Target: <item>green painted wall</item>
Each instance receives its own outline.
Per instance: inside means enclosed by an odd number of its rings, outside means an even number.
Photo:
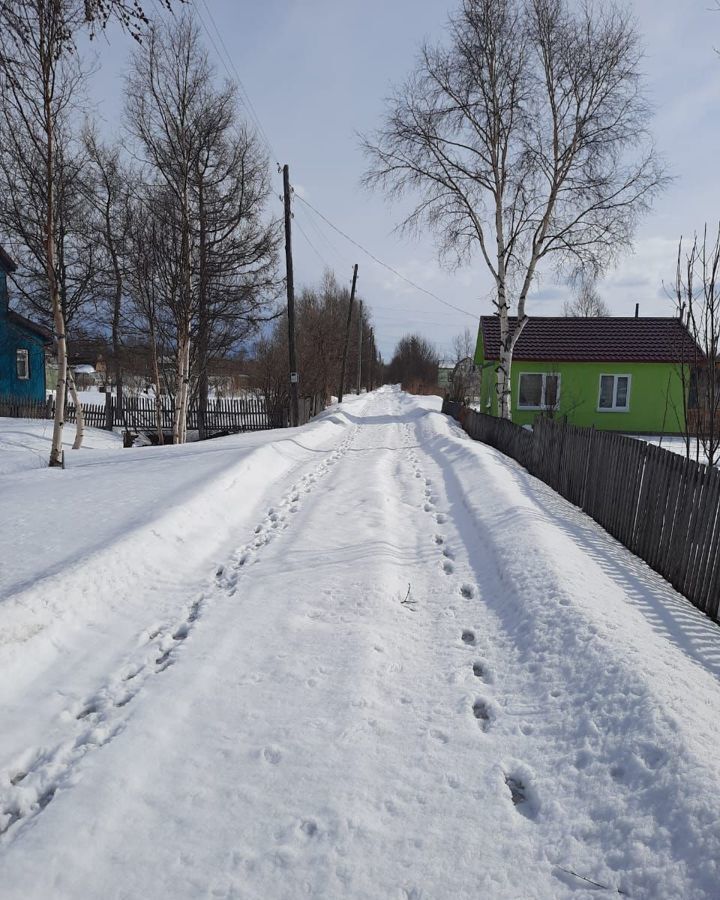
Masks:
[[[558,374],[560,378],[560,392],[559,405],[554,415],[558,417],[566,416],[571,424],[605,430],[645,433],[682,433],[682,384],[678,366],[670,363],[527,362],[515,359],[512,366],[512,420],[520,425],[531,424],[540,413],[538,410],[518,410],[517,405],[520,373]],[[631,375],[629,406],[628,411],[597,411],[601,374]],[[479,335],[475,362],[482,367],[481,410],[496,416],[497,406],[495,362],[487,363],[484,358],[482,340]]]

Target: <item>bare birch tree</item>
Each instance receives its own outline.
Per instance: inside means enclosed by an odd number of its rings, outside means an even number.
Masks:
[[[666,179],[647,131],[650,111],[642,92],[640,37],[628,12],[609,4],[572,5],[565,0],[465,0],[451,21],[449,46],[423,46],[416,70],[390,100],[383,126],[363,143],[371,163],[364,182],[395,197],[411,194],[420,198],[402,225],[413,230],[428,225],[437,233],[441,257],[458,264],[478,251],[493,280],[501,334],[497,386],[500,415],[510,418],[510,378],[513,349],[528,319],[526,302],[540,265],[553,260],[556,268],[597,274],[630,242],[638,217],[647,210]]]
[[[606,317],[610,316],[609,308],[598,292],[593,282],[584,277],[580,282],[575,298],[570,301],[566,301],[563,306],[563,316],[568,317]]]
[[[17,161],[27,182],[34,187],[42,217],[43,259],[52,312],[58,362],[58,378],[50,466],[63,465],[62,444],[67,374],[67,349],[66,326],[57,277],[56,240],[57,219],[56,182],[56,124],[62,120],[72,101],[71,85],[77,78],[77,60],[73,54],[72,31],[81,24],[77,5],[69,0],[7,0],[0,8],[0,98],[6,125],[6,138],[26,147],[30,155],[31,172],[17,155]]]
[[[11,127],[4,129],[6,139],[25,141],[33,159],[41,161],[35,187],[44,219],[45,266],[58,358],[58,377],[54,421],[49,466],[63,465],[62,445],[67,377],[67,336],[60,289],[58,284],[55,240],[57,224],[56,171],[56,129],[73,100],[73,91],[68,87],[77,76],[78,66],[74,36],[79,29],[88,28],[92,33],[114,17],[138,39],[147,19],[140,0],[4,0],[0,7],[0,104],[7,121],[12,121]],[[169,9],[170,0],[157,0]]]
[[[679,416],[684,425],[686,455],[689,460],[693,441],[695,445],[695,458],[699,460],[701,448],[709,466],[715,465],[720,459],[720,225],[716,234],[709,239],[706,226],[701,239],[696,235],[690,250],[683,253],[682,239],[678,248],[675,294],[678,315],[693,341],[688,341],[681,335],[679,376],[681,381],[683,408]]]
[[[126,96],[126,117],[129,129],[138,141],[155,177],[164,184],[177,209],[179,249],[179,285],[172,303],[177,328],[176,338],[177,382],[175,392],[175,419],[173,427],[173,443],[184,443],[186,433],[186,415],[189,396],[191,323],[193,312],[191,225],[191,183],[197,160],[199,130],[206,85],[212,76],[207,56],[200,47],[198,31],[189,18],[183,18],[169,29],[151,28],[143,44],[133,55],[133,66],[127,81]]]

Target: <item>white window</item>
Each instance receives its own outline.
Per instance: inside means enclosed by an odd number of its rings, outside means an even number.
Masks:
[[[629,411],[631,375],[601,375],[599,388],[598,411]]]
[[[560,392],[560,375],[556,374],[536,373],[520,373],[519,380],[518,403],[518,409],[556,409],[558,405]]]
[[[30,376],[29,369],[29,351],[26,349],[17,349],[16,354],[16,370],[17,378],[21,380],[28,380]]]

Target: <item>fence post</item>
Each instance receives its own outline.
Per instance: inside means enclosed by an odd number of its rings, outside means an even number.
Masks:
[[[105,430],[112,431],[114,423],[114,418],[113,397],[111,392],[105,392]]]

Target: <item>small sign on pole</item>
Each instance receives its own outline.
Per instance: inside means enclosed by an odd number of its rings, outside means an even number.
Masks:
[[[296,372],[291,372],[290,375],[290,380],[291,384],[295,384],[299,382],[299,374]]]

